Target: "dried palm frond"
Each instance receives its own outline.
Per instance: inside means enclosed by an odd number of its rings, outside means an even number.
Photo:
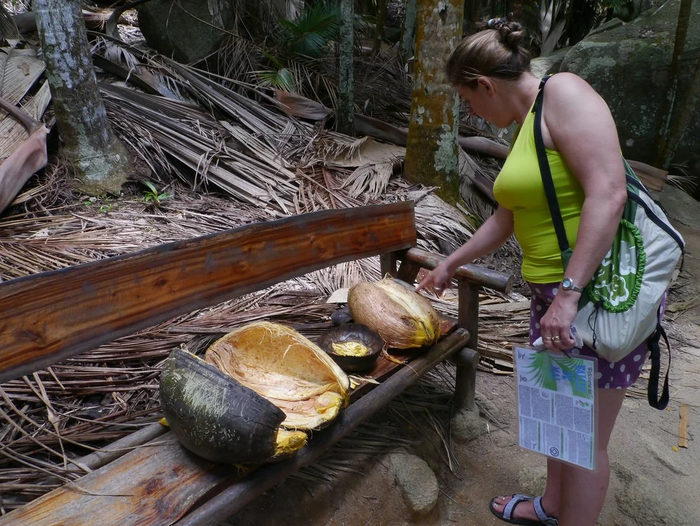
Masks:
[[[260,69],[260,60],[263,55],[263,50],[251,40],[235,35],[228,35],[217,54],[217,58],[219,69],[223,77],[233,79],[246,79],[251,80],[251,72]],[[235,84],[229,84],[225,81],[223,81],[224,86],[231,89],[235,88]]]
[[[168,157],[181,163],[194,173],[194,178],[184,182],[191,182],[195,188],[201,184],[211,183],[239,200],[270,209],[271,214],[283,213],[287,215],[292,207],[291,194],[295,193],[296,189],[292,180],[295,176],[290,172],[285,173],[279,168],[267,168],[254,158],[227,147],[217,123],[210,117],[197,110],[184,103],[115,88],[103,86],[106,108],[113,114],[125,114],[141,128],[146,130]],[[190,122],[184,122],[187,117],[195,119]]]
[[[352,197],[358,197],[361,195],[366,195],[366,201],[370,198],[377,198],[384,193],[387,187],[394,170],[394,162],[384,162],[382,163],[362,165],[352,172],[348,178],[343,183],[341,188],[349,187],[349,195]]]
[[[99,35],[92,44],[91,53],[99,53],[109,60],[119,63],[125,64],[129,69],[139,73],[141,63],[137,56],[126,46],[118,44],[112,40],[108,40],[104,35]]]
[[[13,40],[18,41],[22,39],[16,24],[7,8],[2,4],[0,4],[0,40],[12,41]]]
[[[419,245],[427,250],[447,254],[451,253],[465,243],[471,237],[475,230],[473,226],[461,212],[449,205],[433,194],[429,194],[417,200],[415,209],[417,230],[421,238]]]
[[[668,174],[667,179],[668,183],[692,195],[698,187],[698,176],[690,171],[689,163],[685,162],[672,165],[671,169],[678,173]]]

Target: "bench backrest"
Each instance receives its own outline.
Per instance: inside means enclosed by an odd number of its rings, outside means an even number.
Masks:
[[[413,202],[317,212],[269,222],[253,224],[215,234],[160,246],[135,253],[0,283],[0,383],[38,370],[56,362],[185,313],[221,302],[330,265],[408,248],[416,244]]]

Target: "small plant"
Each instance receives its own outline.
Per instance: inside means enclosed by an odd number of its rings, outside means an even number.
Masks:
[[[144,192],[143,200],[144,202],[153,204],[156,208],[160,209],[161,202],[169,198],[171,196],[164,192],[159,192],[155,185],[150,181],[143,181],[143,184],[149,189]]]

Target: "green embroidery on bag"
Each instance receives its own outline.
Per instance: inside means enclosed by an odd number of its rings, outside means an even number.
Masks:
[[[612,247],[604,259],[586,288],[587,295],[591,301],[601,304],[605,310],[615,313],[623,312],[632,307],[640,292],[646,264],[646,256],[643,245],[642,235],[638,228],[628,220],[622,218]]]

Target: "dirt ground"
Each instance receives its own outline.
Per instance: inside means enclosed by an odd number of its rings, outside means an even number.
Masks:
[[[413,517],[409,514],[387,457],[380,456],[356,466],[363,475],[347,474],[331,487],[323,484],[289,480],[256,500],[240,513],[225,522],[230,526],[251,526],[277,524],[298,525],[378,526],[405,525],[428,526],[469,525],[489,526],[503,523],[490,514],[487,503],[494,495],[518,492],[540,494],[544,487],[544,458],[517,447],[514,404],[514,377],[480,373],[476,381],[480,402],[502,422],[510,424],[503,430],[491,424],[488,431],[472,442],[454,448],[458,465],[453,474],[429,445],[418,446],[411,451],[426,460],[435,472],[440,489],[437,507],[427,517]],[[612,471],[610,489],[598,524],[602,526],[699,525],[700,521],[700,502],[697,498],[700,481],[700,446],[693,438],[700,435],[700,288],[700,230],[679,225],[688,245],[681,286],[669,303],[669,315],[676,318],[669,331],[673,353],[671,380],[672,399],[667,410],[661,411],[651,408],[645,399],[628,396],[623,405],[610,445]],[[690,443],[687,449],[678,447],[680,406],[688,403]]]

